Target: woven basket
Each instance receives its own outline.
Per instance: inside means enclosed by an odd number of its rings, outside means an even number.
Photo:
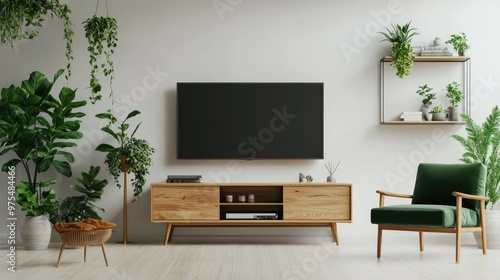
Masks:
[[[84,246],[99,245],[105,243],[111,237],[112,229],[95,229],[97,230],[83,231],[72,231],[58,232],[61,240],[63,244],[74,246]]]

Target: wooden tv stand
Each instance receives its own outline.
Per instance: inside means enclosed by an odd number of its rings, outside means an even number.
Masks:
[[[331,228],[333,240],[338,245],[337,223],[352,223],[352,199],[351,184],[343,183],[226,183],[222,184],[212,183],[152,183],[151,188],[151,223],[167,223],[164,241],[165,246],[170,240],[175,226],[327,226]],[[277,213],[277,219],[226,219],[227,213]],[[255,202],[238,202],[238,195],[245,195],[247,199],[249,194],[254,194]],[[233,203],[226,202],[226,195],[233,195]]]

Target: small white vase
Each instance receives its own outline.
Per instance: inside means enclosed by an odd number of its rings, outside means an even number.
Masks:
[[[334,176],[332,175],[328,176],[327,175],[326,182],[336,183],[336,180]]]
[[[22,239],[24,248],[27,250],[40,250],[47,249],[50,241],[51,236],[51,232],[52,226],[47,215],[43,215],[41,216],[27,216],[23,219],[20,230],[20,234]]]

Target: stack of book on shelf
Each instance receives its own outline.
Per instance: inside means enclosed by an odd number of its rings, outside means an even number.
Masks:
[[[421,51],[421,56],[452,56],[452,52],[449,51],[447,47],[424,47]]]
[[[420,112],[403,112],[400,117],[403,121],[422,121],[422,112],[418,111]]]
[[[166,183],[201,183],[203,182],[202,175],[167,175]]]

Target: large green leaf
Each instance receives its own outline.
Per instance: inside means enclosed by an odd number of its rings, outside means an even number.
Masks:
[[[53,161],[53,165],[56,171],[61,174],[67,177],[71,177],[72,175],[71,167],[67,161],[63,161],[55,160]]]

